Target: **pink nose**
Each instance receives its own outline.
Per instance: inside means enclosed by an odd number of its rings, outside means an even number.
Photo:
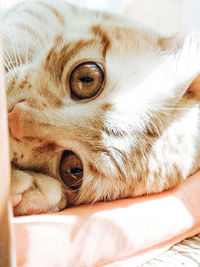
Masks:
[[[22,135],[22,133],[20,129],[20,118],[23,111],[24,105],[23,103],[16,103],[12,111],[8,113],[8,126],[10,130],[11,135],[15,138],[19,140],[21,139]]]

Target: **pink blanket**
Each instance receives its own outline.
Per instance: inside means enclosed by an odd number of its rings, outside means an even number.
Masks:
[[[61,267],[72,266],[81,267],[88,266],[103,266],[107,264],[113,265],[115,261],[124,260],[131,257],[135,266],[146,261],[176,243],[186,238],[194,235],[200,232],[200,173],[197,173],[175,189],[159,194],[151,196],[139,198],[122,200],[105,203],[98,203],[93,206],[86,206],[70,208],[56,214],[42,215],[22,217],[18,217],[14,219],[15,228],[18,266],[36,267],[40,266],[45,267],[50,267],[57,266]]]

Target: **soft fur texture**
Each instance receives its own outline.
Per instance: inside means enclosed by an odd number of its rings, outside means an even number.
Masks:
[[[199,168],[200,145],[199,140],[199,101],[197,96],[186,89],[199,72],[200,50],[195,34],[188,36],[181,47],[176,49],[173,39],[164,38],[138,24],[123,17],[78,8],[65,2],[39,0],[21,4],[4,15],[2,24],[6,74],[6,80],[10,135],[10,145],[12,168],[12,196],[18,199],[14,209],[15,215],[59,210],[67,206],[83,204],[160,192],[175,186]],[[102,91],[95,98],[82,101],[71,99],[68,77],[72,69],[80,62],[98,62],[104,67],[105,79]],[[72,190],[61,181],[59,173],[59,163],[64,150],[71,150],[81,158],[84,171],[82,184],[78,190]]]

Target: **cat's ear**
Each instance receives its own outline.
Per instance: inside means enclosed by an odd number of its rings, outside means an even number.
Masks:
[[[200,100],[200,69],[199,65],[200,59],[200,34],[198,33],[193,34],[189,35],[177,33],[176,35],[170,37],[164,38],[160,38],[159,40],[159,44],[160,48],[164,51],[169,51],[176,52],[179,50],[183,49],[181,54],[179,55],[182,55],[182,60],[179,60],[180,64],[181,70],[186,70],[185,75],[183,74],[184,77],[190,77],[185,83],[183,87],[181,88],[187,88],[183,91],[188,92],[192,94],[192,95]],[[182,65],[185,64],[186,68]]]
[[[180,33],[178,33],[170,37],[168,37],[160,38],[158,42],[159,44],[159,45],[163,51],[168,50],[176,51],[182,48],[184,44],[185,39],[185,35]]]
[[[188,92],[192,93],[193,94],[200,100],[200,75],[198,75],[192,82],[188,88]]]

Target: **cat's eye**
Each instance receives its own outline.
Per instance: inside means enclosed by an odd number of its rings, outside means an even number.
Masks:
[[[83,168],[81,159],[74,153],[71,151],[65,151],[62,156],[60,163],[59,172],[60,172],[60,176],[64,183],[69,187],[74,190],[79,189],[82,183],[83,172]]]
[[[100,65],[93,62],[88,62],[80,64],[79,65],[75,67],[71,73],[69,80],[70,89],[72,98],[79,100],[89,99],[97,95],[100,91],[103,85],[104,79],[104,73],[102,68]]]

